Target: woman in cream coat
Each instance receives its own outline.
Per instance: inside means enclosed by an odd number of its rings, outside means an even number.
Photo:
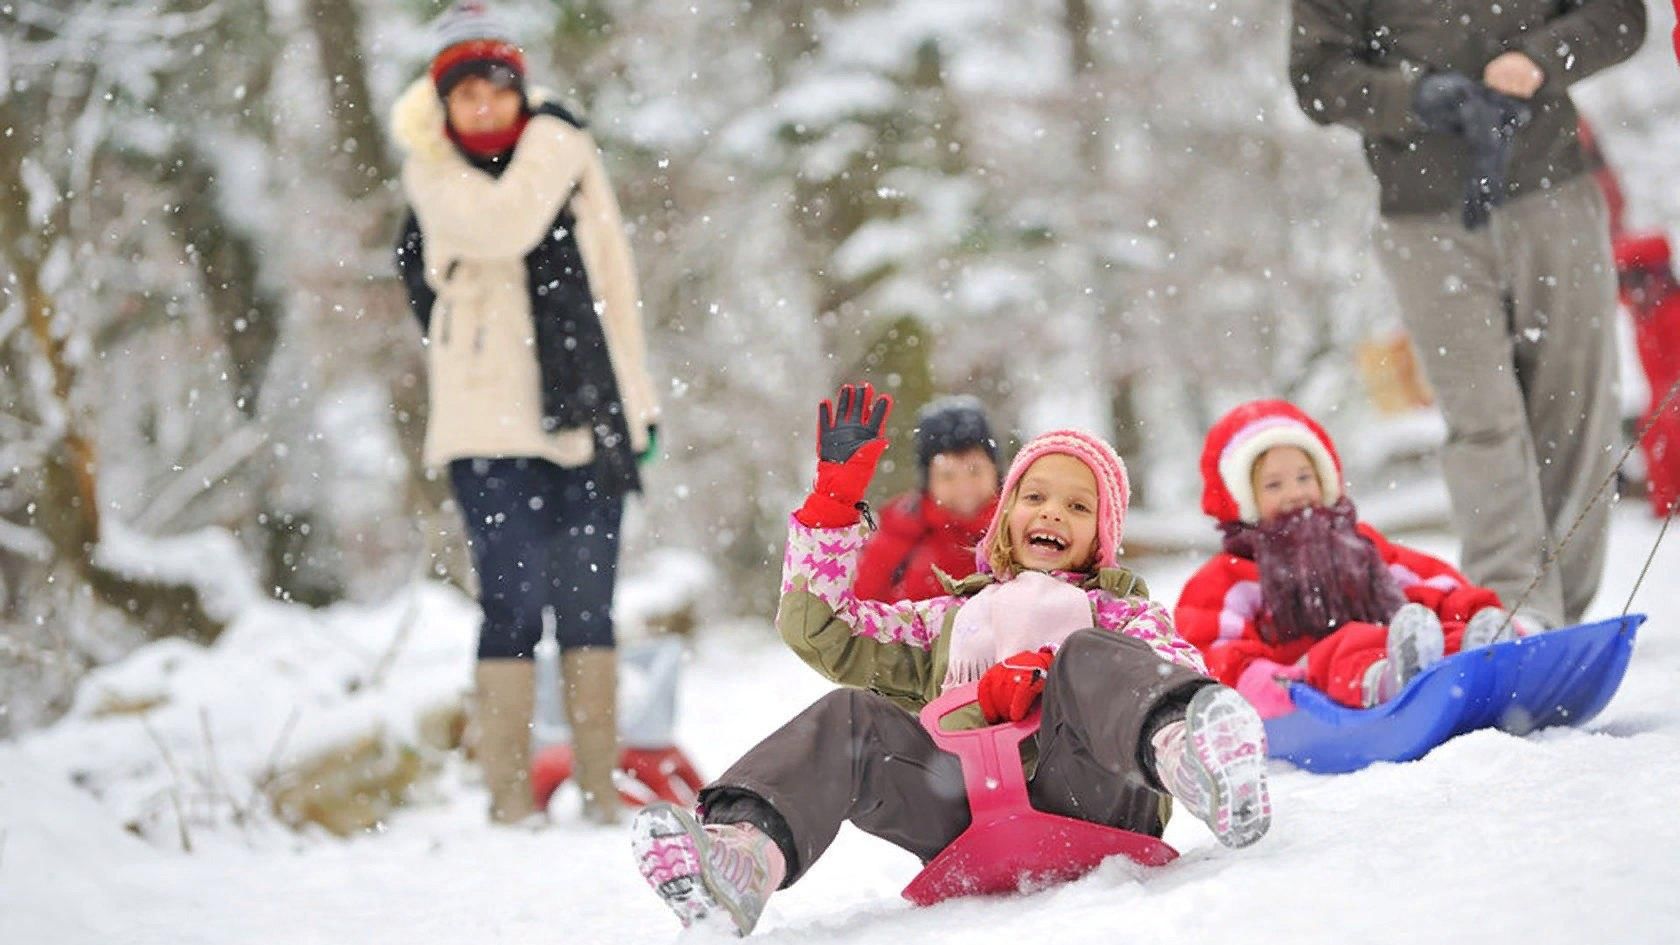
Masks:
[[[616,671],[611,609],[624,496],[641,488],[637,465],[651,455],[658,406],[647,370],[635,275],[618,208],[594,141],[575,117],[525,91],[523,54],[479,1],[464,0],[440,19],[440,53],[394,107],[393,133],[406,152],[401,181],[412,210],[396,253],[413,307],[426,332],[430,411],[423,455],[428,466],[447,469],[466,523],[483,613],[476,668],[478,755],[490,790],[492,820],[518,823],[534,813],[529,787],[529,727],[533,701],[533,651],[548,611],[555,621],[578,779],[592,820],[613,821],[619,812],[610,774],[617,755],[615,711]]]

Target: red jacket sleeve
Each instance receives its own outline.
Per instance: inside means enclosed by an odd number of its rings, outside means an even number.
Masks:
[[[1287,663],[1294,661],[1259,637],[1258,624],[1262,609],[1258,572],[1253,563],[1229,554],[1221,553],[1198,569],[1185,584],[1174,612],[1174,625],[1182,636],[1202,653],[1212,675],[1226,685],[1235,686],[1242,673],[1255,659],[1263,657]]]
[[[880,510],[880,528],[870,537],[861,553],[854,592],[859,599],[892,602],[904,599],[898,591],[895,579],[910,557],[920,536],[921,528],[913,507],[915,496],[895,498]]]
[[[1443,591],[1448,591],[1461,587],[1471,586],[1471,582],[1460,572],[1446,562],[1420,551],[1388,540],[1379,531],[1362,521],[1358,526],[1361,533],[1372,542],[1403,590],[1414,584],[1425,583]]]
[[[1422,603],[1434,610],[1444,623],[1466,621],[1481,607],[1500,605],[1499,596],[1490,590],[1478,587],[1454,567],[1435,557],[1405,546],[1388,541],[1372,527],[1361,523],[1362,530],[1374,543],[1408,599]]]

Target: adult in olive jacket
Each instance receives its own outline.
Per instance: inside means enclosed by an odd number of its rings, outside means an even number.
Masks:
[[[1347,125],[1360,133],[1381,194],[1375,245],[1447,421],[1443,462],[1467,574],[1542,625],[1557,626],[1578,619],[1597,592],[1608,534],[1608,501],[1587,505],[1611,470],[1616,429],[1614,338],[1615,284],[1604,201],[1585,167],[1570,87],[1633,53],[1644,39],[1646,10],[1638,0],[1293,0],[1289,70],[1300,107],[1317,123]]]

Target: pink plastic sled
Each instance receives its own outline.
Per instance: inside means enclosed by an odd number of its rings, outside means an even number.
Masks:
[[[971,825],[931,861],[902,892],[903,897],[921,907],[959,896],[1016,893],[1033,886],[1070,881],[1086,874],[1108,857],[1123,855],[1144,866],[1161,866],[1177,858],[1177,851],[1159,839],[1147,835],[1039,811],[1031,808],[1018,743],[1038,730],[1041,711],[1037,706],[1025,720],[966,731],[942,731],[938,722],[953,711],[975,701],[976,684],[953,687],[921,710],[920,721],[940,748],[959,757],[971,811]]]

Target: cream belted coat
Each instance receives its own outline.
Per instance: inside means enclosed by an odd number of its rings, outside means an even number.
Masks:
[[[645,346],[635,272],[620,213],[591,134],[557,117],[538,113],[530,119],[504,171],[498,178],[472,165],[446,136],[444,107],[428,77],[411,84],[393,109],[393,138],[407,151],[400,178],[423,237],[425,279],[436,295],[427,331],[430,414],[424,448],[424,462],[437,467],[459,458],[538,457],[568,468],[585,465],[594,458],[595,439],[587,427],[545,432],[542,425],[542,388],[525,258],[548,236],[567,201],[575,219],[575,236],[607,345],[634,453],[645,449],[658,411],[656,394],[645,365]]]

